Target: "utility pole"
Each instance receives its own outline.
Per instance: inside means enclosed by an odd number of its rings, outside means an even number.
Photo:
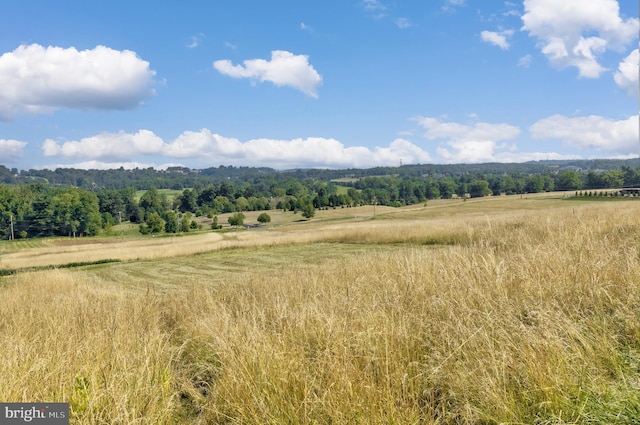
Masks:
[[[13,240],[15,239],[14,230],[13,218],[13,214],[10,215],[11,231],[11,240]]]
[[[119,221],[120,233],[121,239],[123,238],[123,234],[122,219],[122,213],[123,212],[119,211]]]

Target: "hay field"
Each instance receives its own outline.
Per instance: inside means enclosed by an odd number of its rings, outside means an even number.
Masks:
[[[577,203],[554,199],[498,199],[445,202],[381,212],[374,218],[340,216],[338,211],[320,211],[312,221],[278,225],[265,230],[202,234],[179,238],[152,238],[66,245],[54,243],[4,253],[0,266],[65,264],[82,258],[123,260],[119,263],[21,273],[0,278],[0,399],[10,401],[67,401],[71,405],[72,423],[225,424],[349,424],[353,423],[440,424],[549,424],[638,423],[640,408],[640,208],[638,201]]]

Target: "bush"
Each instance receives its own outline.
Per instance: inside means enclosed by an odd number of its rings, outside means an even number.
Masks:
[[[228,218],[228,222],[231,226],[235,226],[235,227],[243,225],[245,217],[245,215],[241,212],[237,212]]]
[[[261,213],[258,217],[257,220],[259,223],[264,224],[271,222],[271,218],[269,214],[265,213]]]

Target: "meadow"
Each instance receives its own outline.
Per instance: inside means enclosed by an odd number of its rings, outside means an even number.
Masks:
[[[69,401],[73,424],[484,424],[640,424],[640,200],[564,200],[561,194],[441,201],[401,208],[365,207],[319,211],[307,222],[292,214],[273,211],[271,225],[251,230],[200,231],[186,236],[58,239],[0,243],[0,271],[12,272],[0,278],[0,401]]]

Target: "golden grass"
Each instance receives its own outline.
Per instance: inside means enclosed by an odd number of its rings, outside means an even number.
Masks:
[[[0,293],[0,399],[11,401],[70,401],[74,423],[227,423],[231,424],[296,423],[496,424],[501,423],[636,423],[640,413],[640,223],[635,201],[538,210],[492,211],[430,216],[429,207],[379,219],[320,225],[313,222],[268,231],[228,233],[229,239],[210,241],[211,246],[237,249],[191,256],[165,256],[162,245],[145,245],[152,260],[72,270],[25,273],[5,278]]]

